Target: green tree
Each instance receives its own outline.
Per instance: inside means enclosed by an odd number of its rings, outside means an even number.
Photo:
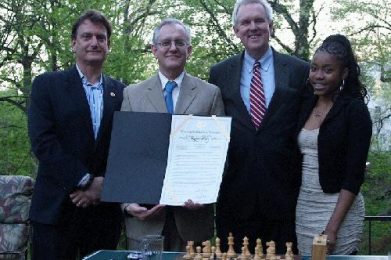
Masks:
[[[0,175],[32,175],[35,171],[36,165],[34,160],[32,160],[29,147],[31,146],[27,140],[27,133],[26,114],[20,109],[10,103],[4,103],[0,105],[0,158]],[[9,93],[1,91],[0,93],[0,97],[9,96]]]
[[[20,159],[17,155],[29,153],[29,145],[26,128],[26,116],[28,105],[28,100],[34,76],[45,71],[52,71],[69,67],[74,61],[71,49],[70,30],[72,24],[77,17],[86,10],[93,8],[101,10],[114,20],[114,32],[118,31],[116,25],[121,22],[119,18],[115,20],[118,11],[116,1],[105,1],[101,0],[89,1],[52,1],[34,0],[30,1],[14,0],[0,3],[0,39],[1,43],[0,48],[0,111],[2,115],[0,125],[0,129],[2,141],[2,150],[7,153],[4,160],[4,164],[0,164],[0,171],[9,174],[15,174],[20,173]],[[24,146],[15,145],[14,139],[27,145]],[[30,156],[26,160],[30,161],[30,165],[34,165],[34,159]],[[132,51],[129,55],[121,55],[122,60],[132,56]],[[32,169],[24,171],[32,173]]]
[[[336,3],[333,9],[334,19],[339,20],[345,25],[343,29],[345,33],[352,41],[365,75],[366,82],[371,94],[379,103],[380,110],[375,119],[376,130],[381,130],[385,120],[391,118],[391,29],[391,6],[389,0],[370,1],[368,0],[341,0]]]

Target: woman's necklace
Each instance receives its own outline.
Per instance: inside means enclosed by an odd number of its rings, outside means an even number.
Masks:
[[[312,112],[312,116],[316,119],[321,123],[325,118],[327,114],[330,110],[333,104],[332,102],[331,104],[323,107],[322,108],[320,107],[319,106],[314,108]]]
[[[325,113],[326,112],[316,109],[314,109],[312,113],[314,117],[323,117]]]

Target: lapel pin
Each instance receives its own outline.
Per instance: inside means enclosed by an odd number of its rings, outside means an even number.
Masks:
[[[111,97],[115,97],[115,93],[114,92],[110,92]]]

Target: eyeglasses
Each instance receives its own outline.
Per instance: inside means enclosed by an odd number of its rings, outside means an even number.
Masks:
[[[157,44],[163,48],[167,48],[171,47],[172,43],[174,43],[174,45],[178,48],[185,47],[187,44],[185,40],[172,40],[174,41],[169,40],[165,40],[165,41],[160,42]]]

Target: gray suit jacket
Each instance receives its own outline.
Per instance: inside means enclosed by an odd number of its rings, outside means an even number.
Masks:
[[[206,116],[215,115],[224,115],[224,109],[220,90],[215,86],[200,79],[185,73],[182,83],[176,106],[175,107],[175,114],[189,114]],[[161,82],[158,75],[156,75],[142,82],[127,87],[124,92],[124,98],[121,110],[125,111],[144,112],[154,112],[167,113],[167,111],[162,89]]]
[[[175,114],[188,114],[208,116],[213,115],[224,115],[224,110],[222,98],[219,88],[214,85],[185,73],[181,86],[179,96],[175,108]],[[140,83],[128,86],[124,91],[124,96],[121,111],[147,112],[154,112],[167,113],[161,82],[157,74],[152,77]],[[182,207],[170,207],[173,211],[173,213],[179,234],[184,241],[192,240],[200,242],[210,239],[213,235],[214,226],[213,211],[213,205],[207,205],[197,210],[189,210]],[[163,213],[154,219],[146,221],[141,221],[135,218],[129,217],[125,218],[127,237],[136,240],[145,235],[150,234],[161,234],[164,226],[166,214],[163,209]]]

